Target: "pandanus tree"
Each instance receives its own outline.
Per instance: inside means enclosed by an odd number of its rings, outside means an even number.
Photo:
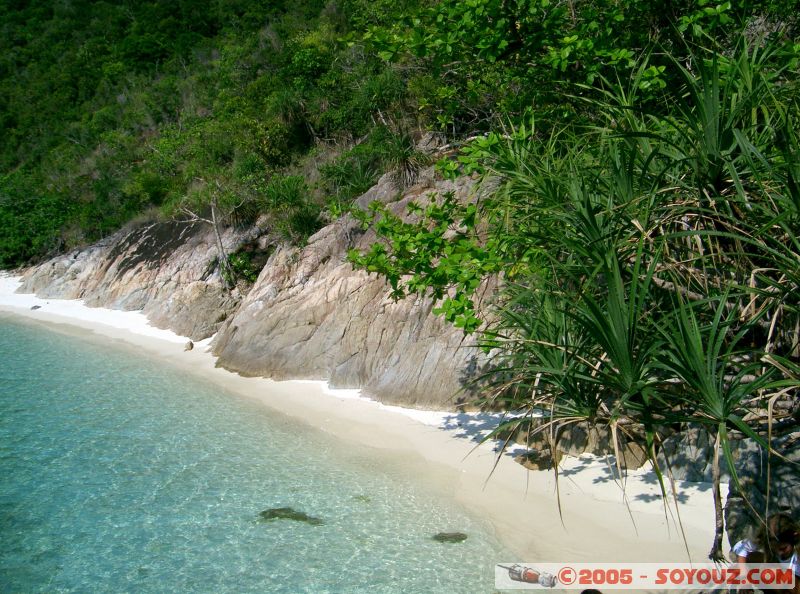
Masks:
[[[783,400],[785,417],[800,388],[798,349],[800,200],[798,190],[800,155],[794,124],[800,116],[796,75],[787,66],[793,58],[773,41],[749,42],[743,36],[727,54],[698,48],[680,60],[664,57],[675,85],[639,100],[650,65],[642,63],[631,87],[601,80],[601,89],[583,86],[576,90],[592,115],[589,125],[565,127],[544,135],[528,124],[477,139],[460,152],[458,165],[444,163],[443,172],[480,172],[492,193],[454,215],[452,202],[446,219],[433,207],[415,224],[383,219],[377,231],[387,242],[353,260],[377,273],[389,271],[401,291],[424,292],[431,286],[416,272],[421,262],[437,268],[456,249],[471,256],[472,270],[502,274],[506,289],[485,324],[468,327],[481,330],[480,342],[493,359],[481,380],[486,400],[510,412],[493,436],[553,431],[580,422],[609,430],[619,465],[622,438],[640,441],[657,474],[665,500],[675,495],[665,479],[672,472],[660,443],[679,426],[698,426],[709,434],[716,533],[708,556],[721,559],[724,524],[720,486],[723,467],[738,482],[732,442],[747,437],[776,456],[770,439],[775,402]],[[470,305],[469,290],[454,274],[450,285],[462,304]],[[416,238],[413,249],[397,241],[396,230]],[[447,279],[439,273],[434,297],[446,295]],[[756,523],[765,510],[752,509]],[[478,319],[479,311],[460,312]]]
[[[712,481],[715,512],[715,537],[709,556],[714,560],[723,560],[722,545],[724,525],[720,486],[721,460],[725,462],[733,481],[738,481],[735,465],[731,450],[731,431],[738,431],[765,447],[772,447],[743,420],[754,409],[760,408],[759,394],[771,383],[775,368],[764,370],[760,361],[753,361],[753,349],[743,348],[741,342],[750,330],[750,324],[738,324],[737,315],[728,308],[728,295],[715,296],[710,303],[703,301],[689,304],[679,295],[675,295],[675,309],[660,329],[665,345],[658,359],[669,377],[679,381],[676,389],[670,394],[674,408],[688,420],[700,424],[709,434],[713,443],[712,468]],[[709,321],[703,322],[697,310],[713,305],[714,300],[717,304]]]

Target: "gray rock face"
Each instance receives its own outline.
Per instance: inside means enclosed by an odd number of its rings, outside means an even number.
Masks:
[[[726,462],[721,458],[721,480],[729,483],[729,491],[725,506],[725,518],[729,541],[732,545],[743,538],[754,538],[759,528],[759,521],[753,510],[762,516],[766,513],[785,512],[800,519],[800,464],[800,433],[795,432],[773,439],[774,449],[786,459],[773,455],[769,459],[769,474],[766,453],[754,440],[747,438],[732,442],[731,451],[739,481],[738,485],[732,480]],[[664,453],[669,459],[670,468],[675,478],[695,482],[710,482],[712,478],[712,468],[713,446],[707,433],[697,426],[690,426],[665,440],[663,450],[658,456],[660,464],[664,467]]]
[[[767,456],[763,449],[751,439],[747,438],[737,444],[735,455],[739,485],[730,482],[728,496],[725,508],[725,516],[729,540],[732,544],[745,537],[753,537],[758,525],[751,508],[762,514],[766,508],[770,514],[777,512],[787,512],[796,519],[800,518],[800,436],[800,432],[794,432],[774,440],[774,448],[785,460],[773,455],[770,459],[768,482]],[[747,502],[743,496],[744,492],[747,496]]]
[[[234,310],[239,300],[238,293],[225,291],[218,274],[212,274],[212,264],[217,256],[211,230],[207,225],[166,222],[147,225],[128,231],[123,231],[92,247],[54,258],[24,273],[20,292],[32,292],[44,298],[83,299],[88,306],[127,310],[142,310],[153,324],[199,340],[214,334],[224,319]],[[256,232],[238,233],[228,229],[223,239],[227,248],[232,250]]]
[[[214,342],[214,351],[221,365],[244,375],[265,376],[280,379],[307,379],[328,380],[334,387],[359,388],[383,401],[427,408],[453,408],[464,375],[477,351],[461,332],[430,313],[434,303],[428,298],[412,297],[395,302],[388,295],[389,289],[384,280],[353,269],[346,259],[349,248],[365,249],[376,240],[372,233],[363,234],[353,217],[346,216],[312,236],[304,250],[281,248],[276,251],[236,313],[221,329]],[[360,202],[367,204],[373,199],[388,201],[396,212],[402,212],[410,200],[423,200],[428,192],[451,190],[465,197],[472,187],[469,181],[454,185],[447,182],[418,184],[398,200],[389,178],[385,176]]]
[[[712,475],[713,444],[709,442],[708,433],[700,427],[694,426],[688,426],[681,433],[670,436],[664,440],[663,447],[657,456],[658,465],[665,471],[668,467],[675,480],[684,480],[692,482],[711,482]],[[726,478],[728,474],[725,468],[720,467]]]
[[[769,456],[769,474],[766,453],[753,439],[747,438],[731,442],[731,452],[739,481],[738,485],[732,480],[724,458],[720,460],[721,481],[729,483],[729,491],[725,506],[725,519],[729,540],[732,544],[744,538],[753,538],[758,530],[759,521],[753,510],[762,516],[766,513],[785,512],[800,519],[800,492],[797,487],[800,483],[800,433],[795,432],[773,439],[774,449],[787,459],[775,455]],[[658,457],[660,467],[666,468],[665,454],[669,461],[669,466],[674,478],[694,482],[711,482],[712,475],[713,444],[704,430],[697,426],[690,426],[664,440],[664,446]]]

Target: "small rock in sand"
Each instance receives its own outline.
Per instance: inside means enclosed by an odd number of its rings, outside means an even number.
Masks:
[[[184,351],[190,351],[194,348],[194,344],[191,340],[187,342],[185,346]]]

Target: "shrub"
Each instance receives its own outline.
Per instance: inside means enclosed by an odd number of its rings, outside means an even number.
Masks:
[[[294,243],[301,243],[320,228],[323,224],[320,205],[314,201],[310,189],[302,176],[273,176],[264,191],[264,203],[276,230],[285,239]]]

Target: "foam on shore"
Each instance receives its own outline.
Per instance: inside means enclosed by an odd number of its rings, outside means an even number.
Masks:
[[[500,539],[523,562],[665,562],[704,561],[712,541],[715,522],[710,484],[677,482],[678,502],[665,509],[654,472],[645,468],[628,473],[623,483],[616,477],[610,460],[588,455],[564,460],[558,485],[562,511],[559,515],[554,474],[550,471],[528,471],[505,455],[497,457],[495,442],[479,443],[497,420],[493,414],[428,411],[385,405],[362,396],[358,390],[335,390],[325,382],[309,381],[278,382],[261,378],[246,378],[217,367],[208,347],[210,339],[196,343],[191,351],[183,350],[188,338],[151,326],[142,313],[87,307],[79,300],[44,299],[14,292],[21,286],[20,278],[0,273],[0,311],[22,316],[58,330],[75,327],[143,349],[241,395],[258,400],[273,409],[358,446],[378,449],[412,464],[418,477],[445,491],[467,509],[489,522]]]

